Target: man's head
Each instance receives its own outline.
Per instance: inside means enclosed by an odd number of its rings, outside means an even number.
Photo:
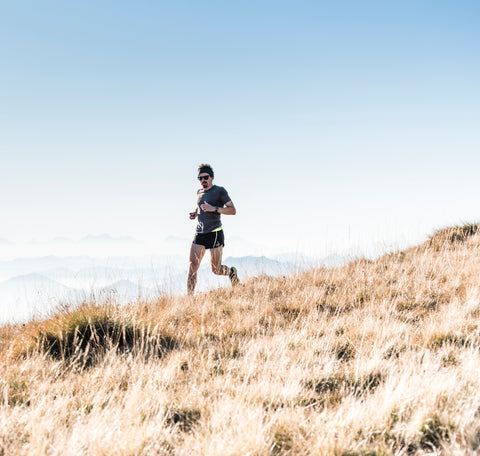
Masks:
[[[212,180],[213,182],[214,174],[212,167],[208,164],[201,164],[198,168],[198,178],[200,182],[200,183],[204,189],[208,189],[212,187],[213,185]]]

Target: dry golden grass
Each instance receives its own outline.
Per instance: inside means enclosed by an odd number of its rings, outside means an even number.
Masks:
[[[192,297],[164,297],[153,303],[139,303],[129,306],[84,304],[75,309],[66,309],[47,320],[0,328],[0,455],[349,455],[478,454],[480,450],[480,293],[480,236],[476,224],[439,231],[423,245],[370,261],[361,259],[337,269],[317,269],[286,278],[259,277],[235,289],[225,288]]]

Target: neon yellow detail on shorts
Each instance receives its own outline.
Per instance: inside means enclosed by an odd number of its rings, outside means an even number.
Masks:
[[[211,231],[213,232],[217,232],[222,230],[222,227],[218,227],[220,228],[217,228]]]

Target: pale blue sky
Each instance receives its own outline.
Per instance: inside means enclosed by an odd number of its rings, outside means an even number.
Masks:
[[[16,240],[62,236],[79,238],[89,233],[108,233],[152,240],[174,235],[190,239],[195,226],[185,215],[194,208],[197,164],[206,160],[216,170],[216,183],[227,188],[239,211],[236,217],[224,218],[228,237],[237,236],[278,251],[320,251],[339,242],[381,241],[421,235],[443,225],[479,219],[480,117],[480,4],[476,1],[261,1],[92,1],[0,1],[0,237]]]

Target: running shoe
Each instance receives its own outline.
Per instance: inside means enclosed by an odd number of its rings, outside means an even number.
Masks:
[[[230,278],[232,285],[233,286],[239,285],[240,281],[238,277],[237,270],[235,267],[231,267],[230,270],[229,278]]]

